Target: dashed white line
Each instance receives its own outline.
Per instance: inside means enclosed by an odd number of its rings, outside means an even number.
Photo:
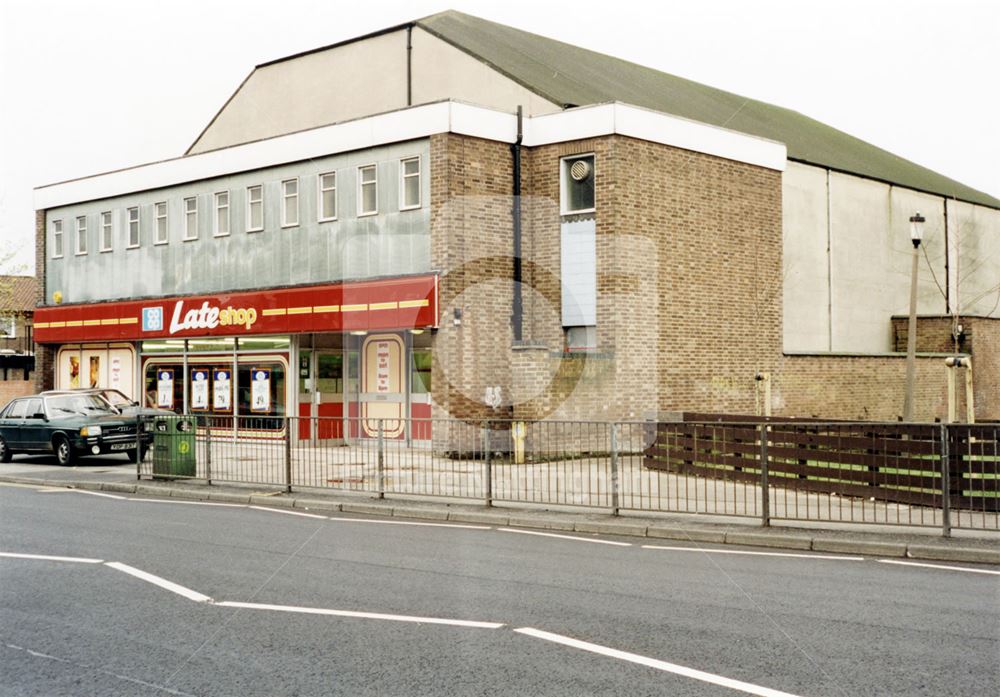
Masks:
[[[117,562],[106,562],[105,565],[109,567],[133,576],[135,577],[196,602],[210,602],[212,599],[208,596],[197,592],[175,583],[128,565]]]
[[[709,549],[697,547],[666,546],[652,545],[642,545],[643,549],[719,554],[765,556],[810,559],[849,561],[863,561],[865,557],[810,554],[750,551],[744,550],[731,550]]]
[[[979,569],[946,565],[923,563],[894,560],[878,559],[879,563],[902,565],[907,566],[920,567],[945,570],[994,575],[1000,575],[1000,571],[983,569]]]
[[[246,504],[221,503],[217,502],[201,501],[193,501],[169,499],[130,498],[122,497],[129,501],[138,502],[161,503],[189,505],[195,505],[221,507],[230,507],[247,508]]]
[[[552,533],[508,528],[498,528],[497,531],[511,533],[540,536],[576,541],[628,547],[633,545],[630,543],[575,536]]]
[[[369,524],[398,525],[407,526],[452,528],[461,529],[488,530],[493,529],[489,526],[469,525],[462,524],[419,522],[365,519],[361,519],[338,517],[329,517],[328,520],[336,522],[343,522]]]
[[[528,627],[513,629],[514,632],[594,653],[626,661],[716,685],[763,697],[798,697],[793,694],[745,682],[667,662],[619,650]]]
[[[295,613],[393,621],[427,624],[435,624],[466,627],[494,629],[504,627],[503,623],[425,617],[328,609],[240,602],[232,601],[215,602],[216,606]]]
[[[77,493],[114,499],[123,500],[127,497],[88,490],[80,489],[66,489],[67,492]],[[51,493],[51,491],[42,491],[38,493]]]
[[[58,556],[15,553],[6,553],[0,552],[0,557],[16,558],[37,560],[92,564],[100,564],[104,561],[99,559]]]
[[[277,508],[272,508],[253,505],[249,505],[248,508],[258,510],[275,513],[318,519],[326,519],[327,516],[320,515],[288,510]]]

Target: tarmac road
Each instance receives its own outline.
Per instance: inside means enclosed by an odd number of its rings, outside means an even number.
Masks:
[[[0,489],[0,554],[0,566],[0,691],[5,695],[502,695],[966,695],[993,694],[1000,679],[1000,567],[971,564],[906,565],[867,558],[754,549],[629,538],[371,518],[179,501],[158,501],[33,486],[2,485]]]

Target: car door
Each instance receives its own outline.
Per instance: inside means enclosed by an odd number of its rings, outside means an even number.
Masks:
[[[43,402],[42,398],[30,398],[25,401],[26,405],[23,423],[21,427],[21,448],[25,450],[41,450],[45,448],[48,442],[48,423],[44,413]]]
[[[27,399],[20,399],[13,402],[7,409],[5,417],[3,421],[2,434],[11,451],[18,451],[22,449],[24,415],[26,411]]]

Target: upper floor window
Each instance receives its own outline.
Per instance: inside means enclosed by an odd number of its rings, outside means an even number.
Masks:
[[[138,206],[127,209],[128,227],[128,248],[137,248],[140,244],[140,230],[139,226],[140,220],[140,214]]]
[[[16,323],[14,315],[0,315],[0,338],[9,339],[16,338]]]
[[[591,212],[595,210],[595,181],[594,154],[566,157],[561,160],[561,214],[566,215]]]
[[[63,239],[63,220],[53,220],[53,258],[60,258],[64,256]]]
[[[289,227],[299,225],[299,210],[298,179],[290,179],[282,182],[282,193],[283,197],[282,212],[282,227]]]
[[[415,157],[402,160],[400,169],[401,179],[401,185],[400,210],[416,209],[421,207],[421,184],[420,157]]]
[[[261,185],[247,187],[247,232],[263,230],[263,189]]]
[[[111,211],[101,212],[100,252],[107,252],[112,250],[113,240],[113,217]]]
[[[87,221],[86,216],[80,216],[76,218],[76,255],[83,255],[87,254]]]
[[[198,238],[198,220],[197,197],[189,197],[184,200],[185,219],[184,240],[193,240]]]
[[[377,167],[375,164],[359,167],[358,172],[358,183],[359,187],[358,202],[358,216],[373,215],[377,213]]]
[[[319,204],[318,219],[321,221],[327,221],[336,219],[337,215],[336,194],[336,172],[321,174],[319,177]]]
[[[154,204],[155,220],[155,231],[154,244],[160,245],[168,243],[168,210],[166,201]]]
[[[222,236],[229,235],[230,231],[229,191],[215,193],[215,208],[214,231],[214,236]]]

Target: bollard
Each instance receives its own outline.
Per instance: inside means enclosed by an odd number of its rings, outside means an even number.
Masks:
[[[377,498],[383,499],[385,494],[384,477],[384,419],[378,419],[378,442],[377,465],[377,476],[378,494]]]
[[[486,420],[483,439],[484,443],[484,504],[487,508],[492,506],[492,471],[491,448],[491,422]]]
[[[761,489],[761,499],[762,503],[761,520],[762,527],[770,527],[770,521],[769,489],[768,470],[768,428],[766,424],[763,424],[759,427],[760,431],[760,448],[759,457],[760,461]]]

